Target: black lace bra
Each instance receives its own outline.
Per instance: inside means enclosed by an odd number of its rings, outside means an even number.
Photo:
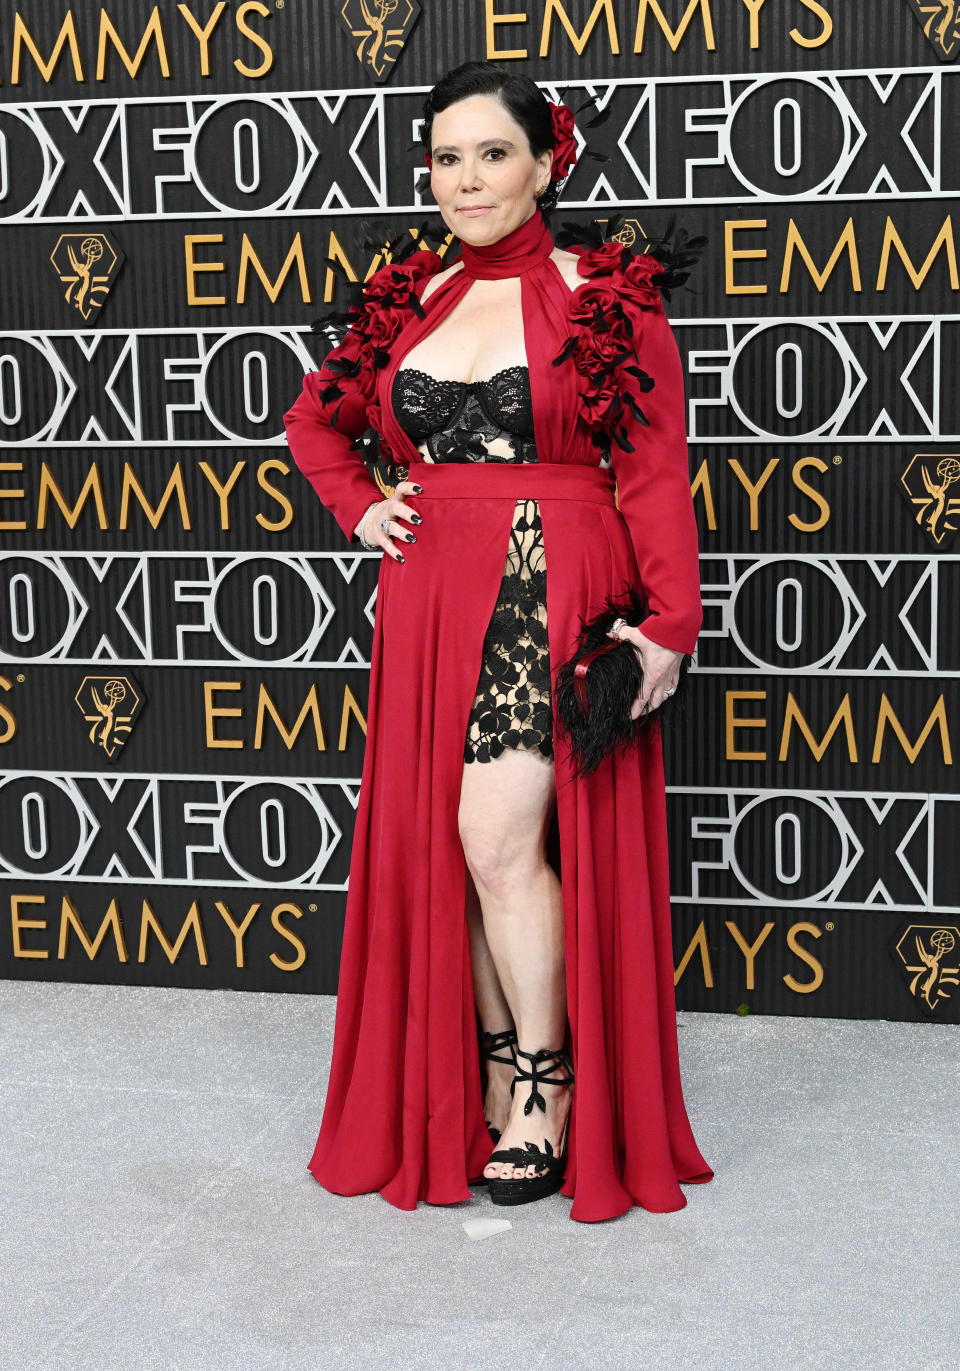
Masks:
[[[485,381],[439,380],[416,368],[401,368],[395,375],[391,398],[397,420],[416,446],[426,441],[428,454],[436,462],[498,461],[503,462],[537,462],[528,367],[520,365],[502,369]],[[491,451],[489,443],[501,438],[510,452]]]

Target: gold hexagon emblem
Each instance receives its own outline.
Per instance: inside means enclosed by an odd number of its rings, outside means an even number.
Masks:
[[[956,0],[909,0],[912,9],[922,26],[925,35],[942,59],[951,60],[960,55],[960,3]]]
[[[611,241],[616,241],[636,252],[646,251],[650,241],[638,219],[627,218],[619,231],[611,236]],[[595,222],[606,225],[611,221],[598,218]],[[637,245],[643,244],[642,248]]]
[[[960,941],[960,928],[940,924],[926,925],[911,924],[899,937],[894,948],[895,955],[910,978],[909,991],[921,1008],[930,1013],[936,1012],[943,1002],[953,997],[948,987],[956,987],[960,982],[960,957],[957,952]]]
[[[75,695],[77,705],[90,727],[88,735],[90,741],[113,761],[129,737],[133,720],[143,704],[143,697],[129,675],[112,674],[99,676],[85,676]]]
[[[956,531],[960,514],[960,453],[937,454],[920,453],[913,457],[901,476],[901,489],[915,513],[915,522],[922,527],[934,544],[939,546],[947,535]]]
[[[357,59],[378,83],[388,78],[422,10],[418,0],[342,0],[340,7],[341,21],[353,39]]]
[[[87,321],[100,310],[125,259],[123,254],[106,232],[62,233],[50,256],[51,265],[65,287],[65,300]]]

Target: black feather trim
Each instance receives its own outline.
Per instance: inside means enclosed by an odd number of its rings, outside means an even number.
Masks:
[[[652,282],[669,302],[671,291],[686,283],[692,268],[702,257],[708,241],[705,235],[691,236],[683,227],[678,225],[674,213],[662,235],[635,249],[625,245],[620,267],[625,267],[635,251],[654,257],[663,269],[652,277]],[[591,219],[585,225],[566,220],[552,233],[557,246],[566,249],[575,244],[584,246],[589,250],[596,249],[613,240],[629,226],[624,214],[619,214],[604,226]]]
[[[686,282],[690,274],[690,269],[698,262],[704,251],[708,240],[705,235],[690,236],[684,228],[676,224],[675,214],[670,220],[661,238],[648,243],[647,253],[661,263],[663,270],[651,279],[669,301],[671,291]]]
[[[564,361],[575,351],[578,340],[575,335],[571,335],[566,341],[562,349],[552,360],[552,365],[559,365]]]
[[[362,316],[365,310],[364,282],[352,279],[343,263],[332,255],[328,255],[325,265],[344,283],[340,295],[346,294],[346,306],[329,310],[310,324],[311,333],[332,336],[334,347],[341,343],[349,330]],[[428,229],[428,222],[424,221],[412,231],[388,231],[386,235],[367,220],[361,220],[358,247],[372,256],[381,255],[386,266],[401,266],[418,251],[423,250],[423,241]],[[411,308],[418,317],[424,317],[420,302],[412,291],[403,295],[402,306]]]
[[[605,240],[602,228],[595,220],[589,220],[583,226],[572,221],[564,221],[556,228],[551,229],[556,246],[566,249],[573,244],[583,244],[591,250],[602,246]]]
[[[649,421],[644,412],[629,391],[624,390],[621,394],[621,398],[630,408],[638,422],[644,426],[649,427]]]
[[[654,388],[655,383],[652,377],[646,372],[640,368],[635,366],[629,366],[624,369],[637,379],[638,387],[642,392],[647,393]]]

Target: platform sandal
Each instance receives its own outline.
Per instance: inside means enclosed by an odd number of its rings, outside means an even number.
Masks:
[[[483,1060],[490,1060],[516,1068],[516,1056],[515,1051],[517,1036],[515,1026],[493,1034],[481,1029],[480,1053]],[[485,1120],[491,1139],[495,1143],[499,1141],[502,1132]],[[468,1186],[480,1186],[488,1184],[489,1177],[482,1176],[468,1180]],[[497,1049],[504,1048],[509,1052],[509,1056],[497,1055]],[[513,1089],[513,1082],[511,1082],[511,1094]]]
[[[499,1205],[518,1205],[546,1197],[559,1190],[565,1178],[570,1113],[568,1112],[561,1139],[559,1155],[555,1154],[549,1139],[545,1140],[545,1151],[527,1140],[524,1148],[501,1149],[493,1152],[488,1160],[510,1162],[516,1168],[533,1165],[544,1173],[531,1177],[508,1178],[488,1178],[487,1183],[491,1201]],[[517,1081],[531,1081],[530,1094],[524,1105],[524,1115],[530,1115],[535,1103],[546,1114],[546,1102],[538,1087],[542,1084],[561,1085],[574,1083],[574,1076],[571,1061],[564,1047],[558,1050],[542,1049],[533,1055],[517,1047],[515,1056],[528,1059],[532,1067],[528,1072],[518,1060],[516,1076],[511,1086],[512,1095]],[[560,1070],[565,1074],[558,1077],[544,1073]]]

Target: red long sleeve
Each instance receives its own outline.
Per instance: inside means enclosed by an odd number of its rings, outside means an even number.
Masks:
[[[619,508],[627,524],[651,614],[638,627],[653,642],[677,652],[692,653],[703,619],[700,591],[698,534],[690,487],[682,365],[671,326],[663,310],[642,309],[634,315],[639,364],[654,380],[654,387],[639,398],[650,427],[646,427],[627,411],[624,417],[633,452],[624,451],[614,442],[610,459],[617,482]]]
[[[344,396],[325,406],[319,397],[322,389],[339,378],[327,370],[326,360],[320,370],[306,373],[301,393],[284,418],[288,444],[296,465],[310,483],[323,504],[331,513],[349,541],[355,541],[356,525],[372,501],[383,500],[385,496],[368,471],[359,452],[350,444],[370,427],[366,412],[367,402],[361,388],[355,384],[344,384]],[[338,405],[335,428],[331,419]],[[328,357],[336,357],[340,349],[335,349]]]
[[[422,313],[417,302],[429,278],[443,267],[439,254],[421,248],[402,261],[392,261],[375,272],[364,284],[362,303],[349,307],[353,320],[340,344],[327,355],[319,370],[305,374],[302,393],[284,417],[288,443],[295,462],[349,540],[359,541],[354,530],[371,503],[387,497],[371,475],[353,441],[372,427],[379,433],[382,422],[376,402],[376,370],[412,311]]]

